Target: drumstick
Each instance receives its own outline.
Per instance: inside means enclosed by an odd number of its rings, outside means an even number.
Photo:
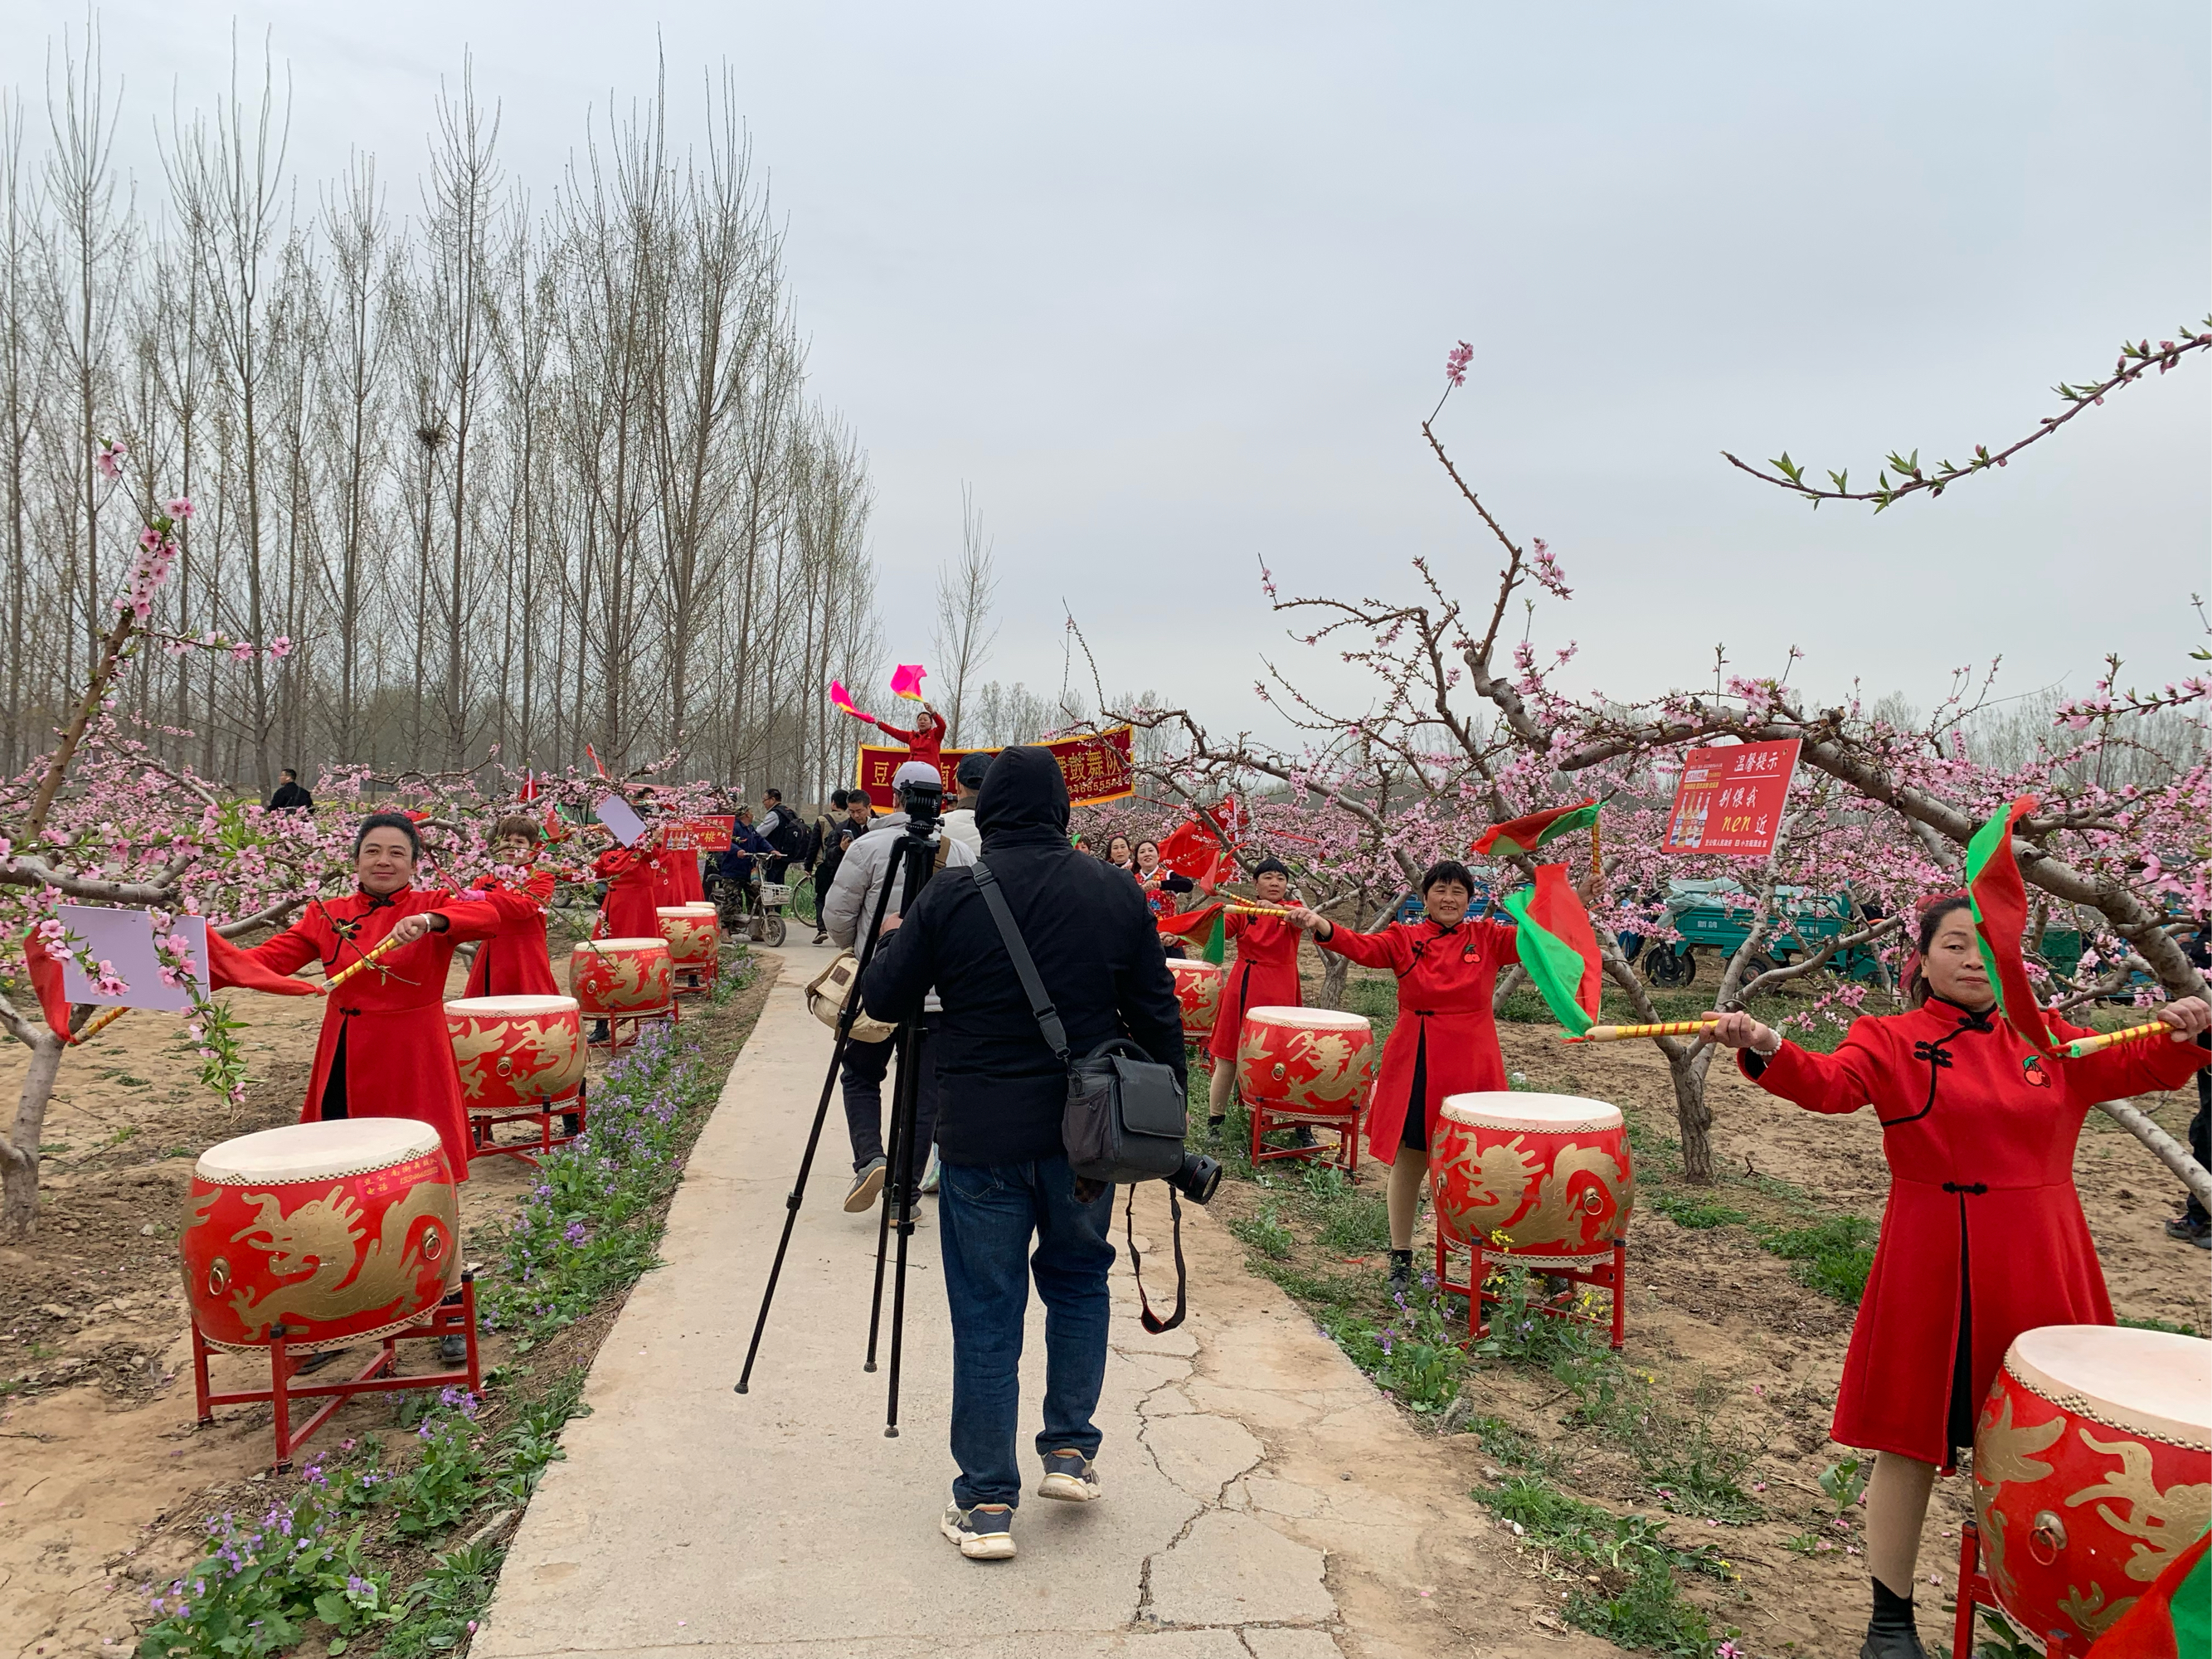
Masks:
[[[1224,907],[1229,913],[1267,916],[1288,916],[1293,915],[1293,911],[1286,908],[1232,903]]]
[[[1703,1034],[1717,1029],[1717,1020],[1698,1020],[1622,1025],[1606,1024],[1593,1026],[1582,1036],[1568,1037],[1565,1041],[1571,1043],[1613,1042],[1639,1038]]]
[[[351,977],[373,963],[392,948],[397,941],[395,935],[389,935],[363,953],[360,959],[330,975],[326,981],[324,988],[325,994],[335,990]]]
[[[2080,1059],[2119,1045],[2144,1041],[2156,1036],[2174,1036],[2178,1029],[2160,1020],[2070,1042],[2067,1052],[2069,1058]]]
[[[76,1034],[73,1040],[78,1043],[85,1042],[130,1011],[129,1006],[116,1006],[108,1008],[88,1021],[85,1026]]]

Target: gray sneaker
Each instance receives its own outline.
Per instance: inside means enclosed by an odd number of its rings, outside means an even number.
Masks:
[[[956,1501],[949,1503],[939,1525],[944,1537],[957,1545],[963,1555],[973,1560],[1012,1559],[1018,1550],[1010,1529],[1013,1510],[1009,1505],[977,1505],[963,1510]]]
[[[862,1213],[872,1208],[884,1184],[888,1161],[884,1158],[878,1157],[871,1160],[856,1173],[843,1204],[844,1210],[850,1213]]]
[[[1041,1498],[1081,1503],[1095,1500],[1103,1494],[1094,1462],[1073,1449],[1060,1449],[1044,1456],[1044,1472],[1037,1493]]]

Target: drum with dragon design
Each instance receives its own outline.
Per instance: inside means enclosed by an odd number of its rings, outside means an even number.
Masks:
[[[574,998],[532,994],[462,999],[444,1005],[465,1107],[473,1113],[528,1110],[574,1096],[585,1073],[585,1054],[579,1006]]]
[[[1248,1102],[1265,1103],[1273,1110],[1336,1117],[1356,1115],[1367,1100],[1375,1054],[1371,1027],[1365,1017],[1322,1008],[1265,1006],[1246,1010],[1239,1035],[1237,1080],[1241,1097]]]
[[[2129,1608],[2167,1565],[2212,1525],[2212,1342],[2186,1335],[2127,1328],[2074,1325],[2033,1328],[2014,1340],[1993,1383],[1977,1425],[1972,1471],[1982,1567],[2003,1610],[2040,1650],[2055,1633],[2072,1653],[2084,1650]]]
[[[572,951],[569,986],[583,1015],[593,1018],[652,1016],[668,1012],[672,1001],[672,958],[666,941],[661,939],[611,938],[577,944]]]
[[[658,908],[656,912],[660,934],[669,946],[674,974],[685,976],[685,983],[701,983],[712,978],[717,971],[720,939],[719,915],[713,905],[702,902]]]
[[[1214,1027],[1225,976],[1222,965],[1200,960],[1170,958],[1167,964],[1175,984],[1183,1033],[1188,1039],[1208,1036]]]
[[[210,1345],[237,1352],[268,1346],[272,1325],[281,1323],[294,1351],[319,1351],[381,1337],[426,1315],[460,1281],[457,1192],[435,1128],[408,1118],[359,1117],[272,1128],[220,1143],[203,1154],[195,1168],[180,1243],[185,1288],[194,1321]]]
[[[1633,1182],[1622,1113],[1613,1105],[1575,1097],[1518,1091],[1479,1091],[1446,1097],[1431,1131],[1430,1171],[1439,1224],[1449,1238],[1563,1265],[1608,1255],[1627,1231],[1633,1203]]]

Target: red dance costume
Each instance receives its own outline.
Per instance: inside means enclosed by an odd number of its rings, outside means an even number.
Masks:
[[[887,736],[899,740],[908,746],[910,759],[925,761],[942,769],[941,745],[949,726],[941,714],[926,709],[923,723],[915,731],[907,731],[890,725],[875,716],[865,716]]]
[[[664,867],[665,856],[658,848],[641,842],[636,847],[611,848],[596,860],[592,872],[608,884],[593,937],[653,939],[659,937],[657,908],[676,902],[669,895],[670,884]]]
[[[701,872],[701,854],[692,850],[670,850],[662,855],[669,868],[671,890],[674,896],[669,902],[673,904],[702,903],[706,902]]]
[[[2077,1137],[2094,1103],[2181,1085],[2206,1059],[2202,1048],[2155,1039],[2056,1064],[2036,1054],[1992,1010],[1978,1015],[1934,997],[1917,1011],[1856,1020],[1834,1054],[1814,1054],[1788,1042],[1762,1066],[1744,1049],[1738,1063],[1763,1089],[1810,1110],[1842,1115],[1875,1105],[1893,1178],[1878,1244],[1847,1355],[1832,1430],[1836,1441],[1948,1467],[1952,1446],[1954,1375],[1966,1322],[1966,1410],[1977,1413],[2013,1340],[2041,1325],[2115,1322],[2071,1173]],[[2057,1042],[2087,1034],[2046,1014]]]
[[[1231,915],[1226,919],[1225,935],[1236,943],[1236,956],[1227,971],[1212,1031],[1208,1040],[1206,1052],[1217,1060],[1235,1061],[1244,1011],[1254,1007],[1303,1006],[1297,965],[1299,932],[1281,917]]]
[[[447,917],[448,928],[395,949],[329,994],[301,1121],[316,1121],[328,1115],[402,1117],[424,1122],[438,1131],[455,1182],[467,1180],[470,1136],[443,1004],[453,951],[464,941],[489,939],[535,906],[509,891],[467,901],[449,891],[404,890],[381,898],[362,892],[327,902],[315,901],[292,927],[248,952],[260,965],[287,975],[319,958],[330,975],[362,959],[404,916],[436,912]]]
[[[556,889],[556,876],[551,870],[533,869],[520,889],[510,888],[495,878],[487,878],[480,885],[488,893],[505,893],[528,902],[528,914],[524,915],[519,903],[497,936],[478,943],[464,994],[467,997],[562,994],[550,964],[544,916]]]
[[[1371,934],[1338,927],[1318,945],[1364,965],[1390,969],[1398,978],[1399,1017],[1385,1043],[1379,1079],[1366,1126],[1370,1156],[1392,1164],[1407,1129],[1417,1076],[1421,1081],[1419,1137],[1425,1146],[1441,1100],[1454,1093],[1504,1091],[1508,1085],[1492,1012],[1498,968],[1516,959],[1515,927],[1494,921],[1463,921],[1449,929],[1427,918],[1419,922],[1394,924]]]

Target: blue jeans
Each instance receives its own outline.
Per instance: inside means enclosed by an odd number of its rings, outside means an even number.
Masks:
[[[1017,1449],[1020,1359],[1030,1271],[1046,1309],[1047,1366],[1039,1455],[1069,1448],[1094,1457],[1103,1437],[1092,1420],[1105,1374],[1110,1302],[1107,1277],[1115,1255],[1109,1240],[1114,1188],[1088,1206],[1076,1203],[1067,1160],[1054,1158],[993,1166],[942,1165],[939,1205],[944,1278],[954,1335],[954,1375],[950,1446],[960,1472],[952,1490],[958,1505],[1018,1504],[1022,1484]]]

